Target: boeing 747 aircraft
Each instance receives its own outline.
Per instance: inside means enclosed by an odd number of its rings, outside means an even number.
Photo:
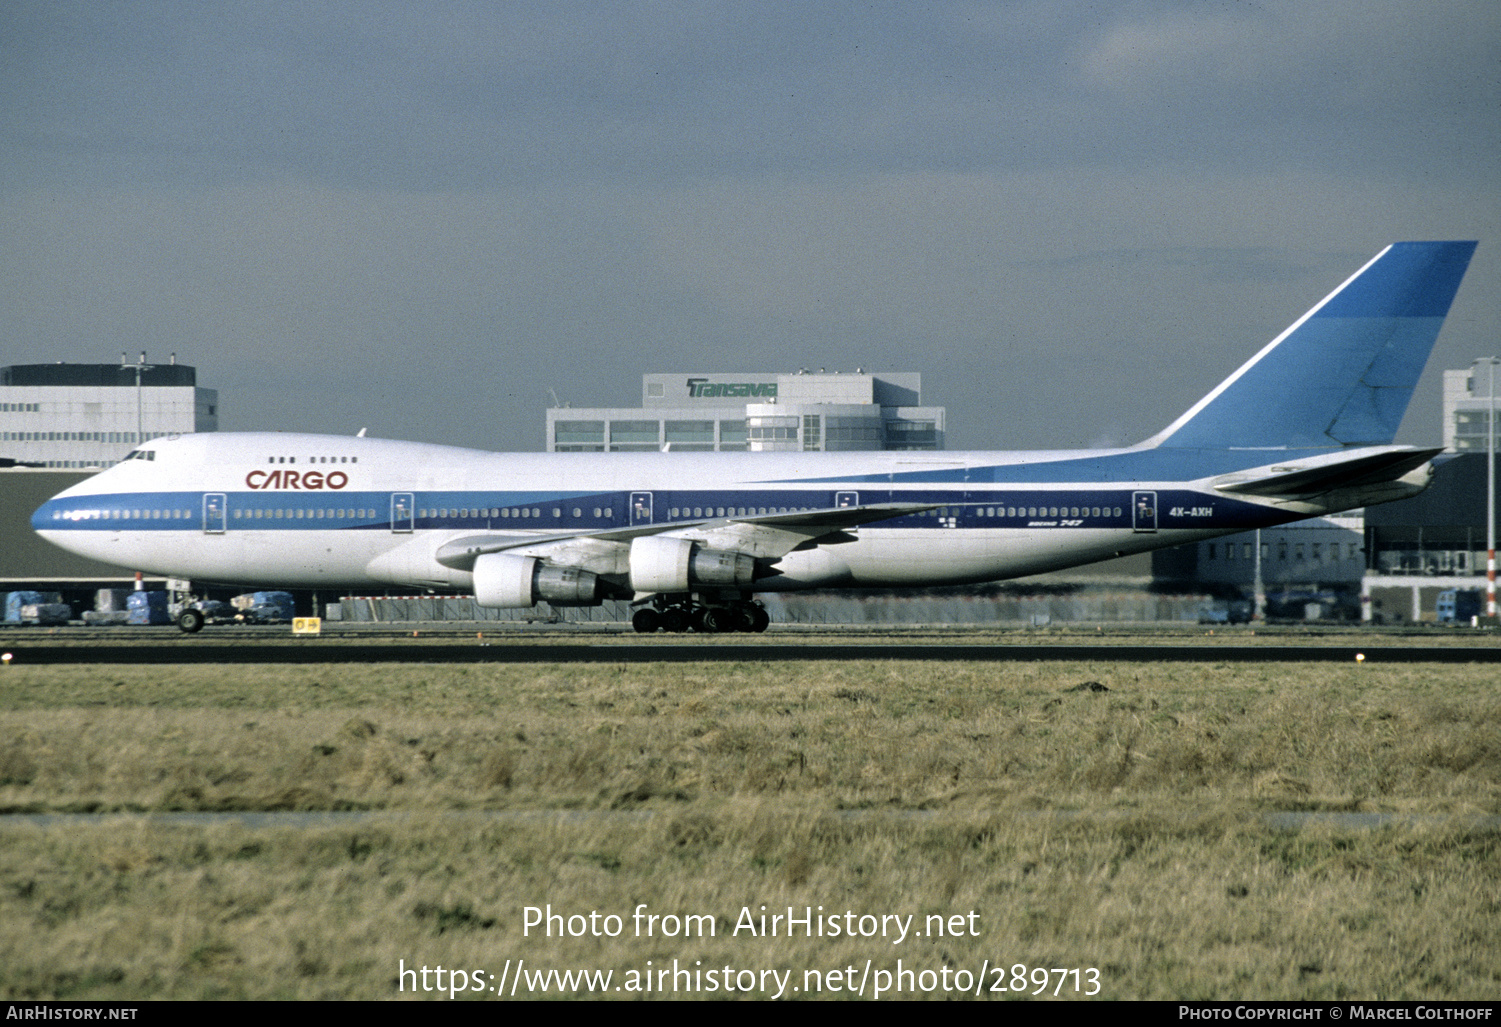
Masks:
[[[33,514],[34,530],[64,549],[118,566],[205,583],[327,589],[402,586],[472,593],[482,606],[591,605],[613,597],[638,603],[633,625],[641,632],[765,630],[768,620],[757,592],[824,588],[921,587],[1010,579],[1408,497],[1425,488],[1437,450],[1391,444],[1474,250],[1474,242],[1407,242],[1390,245],[1164,430],[1135,446],[1110,450],[1019,452],[504,454],[372,438],[272,433],[199,434],[148,441],[119,464],[57,495]],[[203,626],[202,613],[188,607],[179,622],[189,632]]]

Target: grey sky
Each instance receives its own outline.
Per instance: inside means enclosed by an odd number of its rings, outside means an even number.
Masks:
[[[1272,0],[1268,2],[724,3],[12,3],[0,7],[0,298],[8,314],[0,362],[113,361],[121,351],[175,352],[221,392],[222,427],[370,433],[495,448],[539,449],[548,388],[576,406],[637,403],[642,372],[670,370],[882,369],[922,371],[926,402],[949,406],[951,447],[1022,448],[1136,442],[1164,425],[1391,240],[1476,237],[1482,243],[1404,428],[1406,442],[1439,439],[1437,372],[1501,350],[1501,7],[1492,0]]]

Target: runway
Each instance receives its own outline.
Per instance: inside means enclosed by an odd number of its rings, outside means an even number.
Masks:
[[[276,640],[244,636],[223,641],[205,638],[148,640],[133,644],[48,644],[29,641],[4,648],[11,655],[10,666],[132,664],[137,665],[252,664],[427,664],[730,663],[901,660],[932,662],[1038,662],[1367,663],[1501,663],[1501,646],[1434,645],[1202,644],[1134,644],[1051,642],[1036,644],[946,644],[787,642],[746,643],[715,639],[638,643],[481,640],[460,643],[450,640],[377,643],[361,641]]]

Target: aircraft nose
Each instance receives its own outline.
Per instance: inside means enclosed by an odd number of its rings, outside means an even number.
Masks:
[[[56,498],[44,502],[31,516],[30,523],[33,530],[40,532],[51,526],[55,520],[58,510]]]

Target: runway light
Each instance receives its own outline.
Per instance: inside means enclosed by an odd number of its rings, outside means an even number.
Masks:
[[[2,661],[7,668],[9,666],[13,657],[12,653],[7,652],[0,656],[0,661]]]
[[[1355,659],[1357,663],[1363,663],[1365,660],[1365,655],[1362,653],[1356,653]]]

